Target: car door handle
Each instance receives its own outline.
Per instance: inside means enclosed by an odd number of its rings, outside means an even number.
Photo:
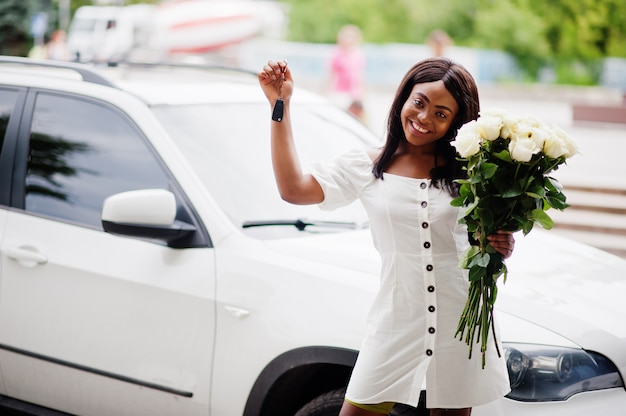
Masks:
[[[245,309],[240,308],[226,305],[225,308],[227,311],[237,318],[243,318],[247,317],[250,313],[250,311]]]
[[[34,248],[30,247],[21,247],[19,248],[8,248],[5,252],[7,256],[11,259],[15,260],[22,265],[26,267],[34,267],[37,265],[45,264],[48,260],[47,256],[41,254],[37,252]]]

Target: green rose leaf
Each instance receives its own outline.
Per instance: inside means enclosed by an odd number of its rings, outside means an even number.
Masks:
[[[465,201],[466,198],[464,196],[460,196],[455,198],[449,203],[453,206],[456,207],[460,207],[464,205]]]
[[[549,190],[547,191],[560,193],[561,192],[563,188],[559,181],[554,178],[550,177],[545,177],[544,180],[544,187]]]
[[[564,194],[560,193],[549,193],[545,198],[546,201],[549,206],[556,209],[563,210],[569,206],[570,205],[566,203],[566,198]]]
[[[537,223],[543,227],[544,229],[549,230],[553,227],[554,223],[550,216],[542,209],[535,209],[531,211],[531,218]]]
[[[486,269],[483,267],[479,266],[475,265],[477,266],[472,266],[469,270],[469,280],[470,282],[474,282],[479,280],[483,278],[486,274]]]
[[[486,162],[480,165],[480,172],[484,180],[485,179],[489,179],[493,177],[494,177],[498,168],[498,165],[493,163]]]
[[[511,160],[510,154],[508,150],[501,150],[503,151],[493,153],[493,157],[494,156],[499,159],[508,163],[512,163],[512,158]]]
[[[516,183],[514,183],[514,184],[503,192],[502,193],[502,197],[505,198],[514,198],[523,194],[524,193],[521,187]]]
[[[472,245],[469,249],[465,251],[464,255],[461,259],[459,263],[459,267],[465,269],[469,269],[469,265],[473,257],[475,257],[480,251],[478,246],[474,246]]]

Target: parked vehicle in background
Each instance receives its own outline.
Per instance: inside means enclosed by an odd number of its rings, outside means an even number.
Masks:
[[[379,264],[362,207],[357,204],[332,212],[282,202],[274,184],[269,152],[270,110],[253,74],[230,69],[121,64],[114,68],[0,57],[0,405],[44,415],[52,411],[76,415],[205,415],[286,416],[336,415],[365,330],[366,315],[377,289]],[[620,318],[626,315],[626,261],[592,248],[536,229],[527,237],[519,236],[506,285],[501,288],[497,305],[512,389],[508,397],[474,409],[472,415],[621,415],[626,407],[626,329]],[[357,147],[376,147],[381,141],[356,120],[316,95],[301,89],[293,96],[293,127],[304,166]],[[393,415],[426,414],[423,403],[416,409],[396,405]]]
[[[78,61],[85,62],[95,61],[100,62],[119,61],[126,58],[137,46],[147,44],[150,38],[151,22],[154,6],[146,4],[125,6],[82,6],[77,9],[71,22],[68,32],[68,46]]]
[[[117,62],[138,56],[158,60],[191,54],[198,54],[214,52],[236,45],[258,36],[282,37],[286,23],[283,5],[279,2],[267,0],[187,0],[164,2],[158,5],[138,4],[123,6],[82,6],[77,9],[71,23],[68,34],[68,45],[80,62]]]

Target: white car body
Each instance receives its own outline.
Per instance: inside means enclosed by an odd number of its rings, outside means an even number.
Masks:
[[[209,189],[216,180],[220,189],[257,175],[272,182],[269,155],[224,135],[219,142],[241,152],[255,152],[255,166],[240,166],[232,158],[210,173],[202,162],[207,146],[199,146],[196,155],[171,133],[172,125],[184,130],[186,123],[164,126],[155,109],[188,105],[241,106],[240,124],[231,125],[267,148],[269,128],[269,108],[255,82],[202,82],[185,76],[182,85],[166,84],[151,72],[137,80],[119,80],[120,89],[58,76],[44,76],[27,66],[24,71],[3,71],[0,88],[60,93],[112,106],[131,120],[175,179],[174,190],[138,190],[116,195],[104,203],[105,223],[134,223],[133,199],[154,210],[154,216],[135,224],[149,229],[171,220],[171,195],[196,218],[194,231],[204,243],[179,249],[128,235],[119,235],[29,212],[12,199],[9,204],[0,196],[0,396],[72,414],[107,415],[278,415],[282,405],[303,406],[298,395],[309,388],[294,371],[321,364],[344,382],[364,334],[366,316],[378,286],[379,260],[358,204],[339,214],[358,219],[353,230],[337,232],[298,232],[283,236],[270,236],[269,227],[240,228],[232,218],[249,207],[236,204],[230,209]],[[626,315],[626,262],[614,256],[538,229],[526,236],[518,235],[515,254],[507,262],[510,272],[497,301],[503,342],[524,345],[538,345],[597,352],[608,359],[617,370],[581,384],[598,382],[599,390],[577,393],[559,400],[522,401],[505,398],[473,410],[479,416],[623,414],[626,402],[623,378],[626,373],[626,328],[620,320]],[[241,200],[252,206],[270,200],[286,212],[295,208],[279,201],[278,192],[253,194],[254,189]],[[294,107],[309,105],[329,106],[322,98],[299,91],[294,97]],[[298,207],[299,217],[336,221],[313,207]],[[324,148],[320,144],[320,158],[354,147],[354,140]],[[258,114],[267,119],[267,131],[249,130]],[[336,113],[336,122],[357,131],[348,115]],[[12,157],[4,148],[0,154],[0,171]],[[302,152],[304,166],[316,157]],[[206,135],[213,135],[213,124],[207,120]],[[376,145],[378,139],[369,135],[365,144]],[[94,188],[106,178],[94,177]],[[288,392],[281,397],[277,385]],[[314,379],[318,386],[327,378]],[[282,376],[290,383],[279,384]]]

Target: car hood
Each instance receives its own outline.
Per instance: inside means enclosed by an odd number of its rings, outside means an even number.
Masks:
[[[559,334],[582,348],[602,353],[611,359],[626,375],[626,325],[622,322],[626,312],[626,260],[575,241],[561,237],[554,233],[539,229],[525,236],[516,234],[516,246],[514,255],[506,261],[509,273],[506,283],[500,285],[497,304],[499,310],[528,321]]]
[[[553,345],[578,347],[599,352],[610,358],[626,373],[626,327],[621,320],[626,314],[626,261],[613,255],[541,229],[535,229],[528,235],[516,234],[516,248],[513,256],[506,261],[509,272],[506,283],[501,281],[496,307],[501,315],[500,324],[503,342],[543,343]],[[369,230],[355,231],[316,235],[304,238],[267,241],[272,248],[290,256],[310,261],[322,262],[330,265],[373,275],[373,279],[378,279],[380,263],[379,255],[374,248]],[[372,285],[372,290],[376,290],[376,285]]]

